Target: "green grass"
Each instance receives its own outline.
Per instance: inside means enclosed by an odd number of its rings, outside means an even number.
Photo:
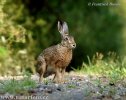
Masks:
[[[72,84],[70,84],[66,87],[70,89],[72,88],[76,88],[76,85]]]
[[[104,59],[102,55],[102,58],[101,55],[103,54],[96,54],[92,59],[92,60],[88,57],[89,64],[88,62],[88,64],[84,63],[83,63],[81,67],[78,67],[78,69],[74,69],[74,71],[80,74],[84,74],[94,76],[104,76],[108,78],[110,82],[111,83],[115,83],[126,78],[126,63],[125,56],[123,59],[119,60],[118,57],[113,56],[112,54],[105,58],[107,59]]]
[[[2,81],[0,83],[0,93],[7,93],[16,94],[20,94],[21,93],[26,94],[28,89],[35,88],[37,86],[36,82],[29,77],[30,76],[26,76],[21,80],[16,80],[14,79]]]

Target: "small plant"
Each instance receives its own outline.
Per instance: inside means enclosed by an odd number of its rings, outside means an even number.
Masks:
[[[43,81],[45,85],[48,85],[49,84],[49,80],[48,79],[44,79]]]
[[[74,84],[70,84],[66,87],[71,88],[76,88],[76,85]]]
[[[111,84],[113,83],[114,84],[123,79],[123,77],[121,71],[120,71],[116,69],[114,70],[113,68],[112,72],[111,70],[109,74],[108,72],[108,78]]]
[[[85,87],[84,85],[84,95],[87,97],[91,95],[91,91],[90,87],[86,85]]]
[[[109,94],[110,95],[115,95],[117,91],[115,88],[116,87],[110,87]]]
[[[100,79],[96,79],[95,81],[94,79],[94,83],[96,86],[100,86],[102,84]]]

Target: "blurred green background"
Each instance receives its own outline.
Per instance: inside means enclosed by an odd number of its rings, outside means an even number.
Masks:
[[[110,51],[115,52],[120,56],[125,56],[126,50],[126,6],[125,8],[126,1],[124,0],[85,0],[28,0],[0,0],[0,74],[2,75],[9,74],[14,75],[19,74],[24,71],[28,70],[33,73],[35,73],[34,65],[36,57],[40,54],[42,50],[52,45],[56,44],[60,42],[60,35],[57,29],[57,21],[60,20],[66,21],[68,23],[70,34],[74,36],[77,44],[77,48],[74,51],[73,59],[71,63],[68,68],[69,71],[71,67],[76,68],[82,65],[83,62],[87,62],[87,56],[91,57],[97,52],[101,52],[106,56]],[[99,3],[97,2],[103,3],[107,3],[120,4],[118,5],[112,5],[104,6],[90,5],[88,4]]]

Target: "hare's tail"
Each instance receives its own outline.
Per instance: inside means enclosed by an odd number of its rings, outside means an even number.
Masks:
[[[36,67],[35,65],[37,72],[42,72],[40,71],[44,72],[46,68],[46,63],[44,57],[40,56],[39,56],[37,60]]]
[[[38,70],[43,64],[44,62],[45,64],[45,59],[41,56],[39,56],[35,65],[35,66]]]

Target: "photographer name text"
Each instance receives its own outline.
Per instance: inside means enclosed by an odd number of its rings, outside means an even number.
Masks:
[[[107,2],[90,2],[89,1],[88,6],[120,6],[120,3]]]

